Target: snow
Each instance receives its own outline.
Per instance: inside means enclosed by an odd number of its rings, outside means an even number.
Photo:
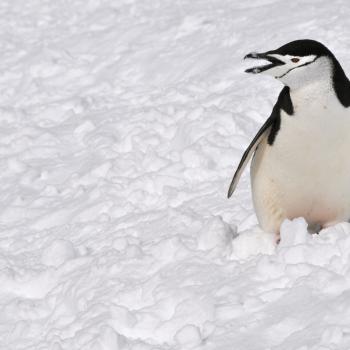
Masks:
[[[44,265],[57,267],[66,262],[76,257],[76,253],[73,245],[69,240],[58,239],[50,242],[48,246],[43,248],[42,252],[41,261]]]
[[[198,327],[191,325],[186,325],[178,331],[175,335],[175,339],[177,343],[180,347],[184,349],[188,348],[190,349],[197,346],[201,344],[201,337],[200,332]]]
[[[141,0],[5,1],[0,2],[0,124],[0,189],[0,350],[111,350],[168,350],[172,349],[235,350],[325,350],[350,348],[350,224],[342,223],[313,235],[309,234],[302,218],[283,222],[280,245],[276,246],[274,237],[259,230],[251,202],[249,174],[245,172],[233,197],[227,201],[226,194],[231,178],[245,148],[270,112],[281,86],[270,78],[243,74],[247,64],[241,60],[248,52],[272,49],[296,38],[319,39],[334,51],[346,71],[350,74],[348,21],[350,9],[346,0],[338,0],[332,3],[272,0],[235,1]]]

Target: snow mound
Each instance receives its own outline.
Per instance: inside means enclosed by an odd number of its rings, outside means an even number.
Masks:
[[[273,236],[258,229],[250,194],[249,171],[245,172],[233,197],[228,201],[226,195],[230,179],[246,147],[270,112],[281,86],[270,78],[244,75],[242,59],[248,52],[269,50],[306,35],[322,41],[336,53],[345,70],[349,72],[349,27],[350,8],[345,0],[332,2],[265,0],[238,1],[190,0],[94,0],[84,1],[14,0],[0,2],[0,124],[0,229],[0,350],[110,350],[114,349],[129,350],[261,350],[348,350],[350,346],[350,226],[345,223],[323,230],[317,235],[308,234],[304,219],[283,222],[280,243],[277,247]]]
[[[52,266],[57,267],[70,260],[76,258],[76,252],[73,245],[71,241],[61,239],[57,239],[53,241],[46,247],[43,250],[41,258],[42,263],[48,266]]]
[[[181,349],[190,349],[200,345],[201,341],[201,336],[200,331],[197,326],[191,325],[186,325],[180,329],[175,335],[175,339],[177,343]]]
[[[233,242],[232,257],[238,259],[245,259],[251,257],[255,255],[264,254],[271,254],[275,251],[276,241],[276,236],[262,231],[259,227],[256,226],[251,229],[246,231],[242,231],[239,235]]]

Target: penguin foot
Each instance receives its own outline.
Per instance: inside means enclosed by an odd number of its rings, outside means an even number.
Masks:
[[[280,232],[276,233],[275,238],[275,242],[277,246],[279,244],[281,239],[280,234]]]

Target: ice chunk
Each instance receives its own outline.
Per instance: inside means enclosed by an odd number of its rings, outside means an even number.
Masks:
[[[310,235],[307,230],[307,223],[303,217],[292,220],[286,220],[282,223],[281,227],[280,236],[280,240],[279,247],[289,246],[306,243]]]
[[[201,341],[202,343],[201,335],[200,331],[198,327],[190,324],[183,326],[177,333],[176,333],[174,337],[176,341],[182,349],[190,349],[196,346],[200,345]]]
[[[276,242],[276,238],[274,234],[270,234],[263,231],[258,227],[245,231],[239,234],[237,238],[233,240],[232,245],[233,248],[232,253],[232,257],[235,258],[245,259],[251,256],[262,254],[272,254],[275,250]]]

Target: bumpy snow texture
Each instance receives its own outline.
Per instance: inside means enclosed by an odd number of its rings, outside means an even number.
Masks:
[[[276,248],[272,236],[261,232],[257,225],[250,194],[249,171],[245,173],[232,199],[226,200],[227,188],[244,149],[269,114],[281,86],[269,77],[245,75],[243,57],[247,52],[272,49],[297,38],[319,39],[334,51],[346,70],[350,73],[349,1],[218,0],[87,0],[3,0],[0,4],[0,153],[1,157],[0,186],[0,350],[173,350],[192,349],[215,350],[344,350],[350,347],[350,225],[340,224],[315,235],[307,234],[305,222],[301,219],[283,223],[280,245]]]

